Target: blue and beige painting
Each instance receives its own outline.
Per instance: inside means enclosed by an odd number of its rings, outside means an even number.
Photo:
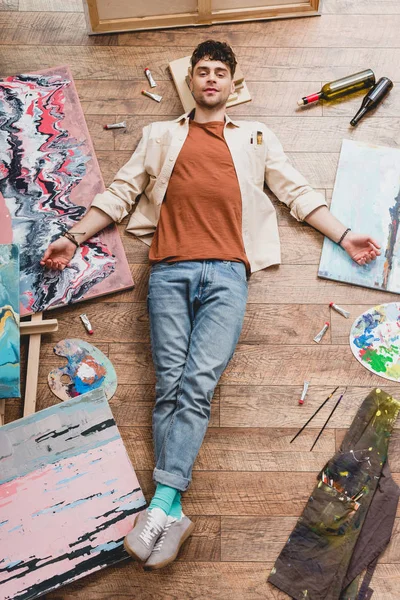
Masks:
[[[19,320],[19,247],[15,244],[2,244],[0,248],[0,398],[14,398],[20,396],[20,343]]]
[[[344,139],[342,145],[330,211],[344,224],[355,232],[367,234],[377,241],[381,248],[381,255],[369,264],[360,266],[353,261],[343,249],[329,239],[325,237],[318,274],[320,277],[400,294],[399,230],[400,216],[400,153],[399,149],[352,141]]]

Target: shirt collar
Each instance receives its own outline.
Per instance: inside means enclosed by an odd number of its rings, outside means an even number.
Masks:
[[[186,123],[190,118],[193,118],[195,109],[192,109],[190,112],[182,114],[181,116],[174,120],[174,122],[182,122],[184,119]],[[233,121],[225,112],[225,121],[228,126],[230,124],[236,127],[240,127],[239,123],[237,121]]]

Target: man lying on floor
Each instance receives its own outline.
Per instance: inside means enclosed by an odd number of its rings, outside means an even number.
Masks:
[[[153,432],[155,459],[154,479],[157,486],[149,507],[138,515],[133,529],[125,538],[125,549],[149,568],[160,568],[174,560],[181,545],[194,529],[193,523],[182,512],[181,495],[190,485],[193,466],[207,429],[214,389],[233,354],[241,332],[248,293],[248,278],[251,273],[281,262],[276,213],[270,200],[263,190],[264,181],[298,221],[304,220],[340,245],[357,264],[364,265],[380,255],[379,244],[367,235],[352,232],[331,214],[322,195],[313,190],[303,176],[292,167],[275,135],[261,122],[231,120],[226,113],[226,102],[234,89],[235,55],[227,44],[209,39],[198,46],[191,57],[191,89],[197,108],[175,120],[153,123],[143,128],[143,136],[136,150],[105,192],[97,195],[83,219],[48,247],[40,263],[48,268],[65,269],[74,254],[76,247],[113,221],[120,221],[133,209],[136,199],[141,196],[127,228],[150,246],[149,258],[151,265],[148,299],[152,352],[156,376],[156,397],[153,415]]]

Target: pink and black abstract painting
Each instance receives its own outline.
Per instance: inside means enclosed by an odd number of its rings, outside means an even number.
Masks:
[[[11,215],[14,242],[20,245],[21,293],[21,316],[132,287],[133,283],[126,257],[115,225],[111,226],[79,248],[69,266],[63,272],[46,270],[38,264],[48,244],[82,218],[97,192],[104,191],[104,185],[71,74],[67,66],[36,73],[9,77],[0,82],[0,205],[0,216]],[[0,231],[0,243],[8,243],[9,239],[3,239],[5,232]]]
[[[135,515],[145,508],[146,503],[103,391],[98,389],[3,426],[0,430],[0,596],[2,600],[35,598],[81,577],[128,557],[123,547],[123,538],[132,528]]]

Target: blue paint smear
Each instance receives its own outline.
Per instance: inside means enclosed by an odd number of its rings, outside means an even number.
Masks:
[[[56,484],[57,486],[65,484],[77,479],[86,475],[88,473],[86,472],[84,473],[80,473],[72,477],[61,480]]]
[[[90,554],[98,553],[104,551],[108,551],[113,550],[121,546],[123,542],[122,541],[118,542],[111,541],[97,546],[93,548],[90,552]]]
[[[77,500],[64,506],[55,506],[46,508],[36,512],[31,515],[33,519],[33,517],[37,517],[45,514],[52,513],[57,513],[62,512],[66,510],[72,509],[85,503],[100,497],[103,498],[111,495],[115,492],[112,490],[104,493],[99,493],[95,494],[90,497]]]

